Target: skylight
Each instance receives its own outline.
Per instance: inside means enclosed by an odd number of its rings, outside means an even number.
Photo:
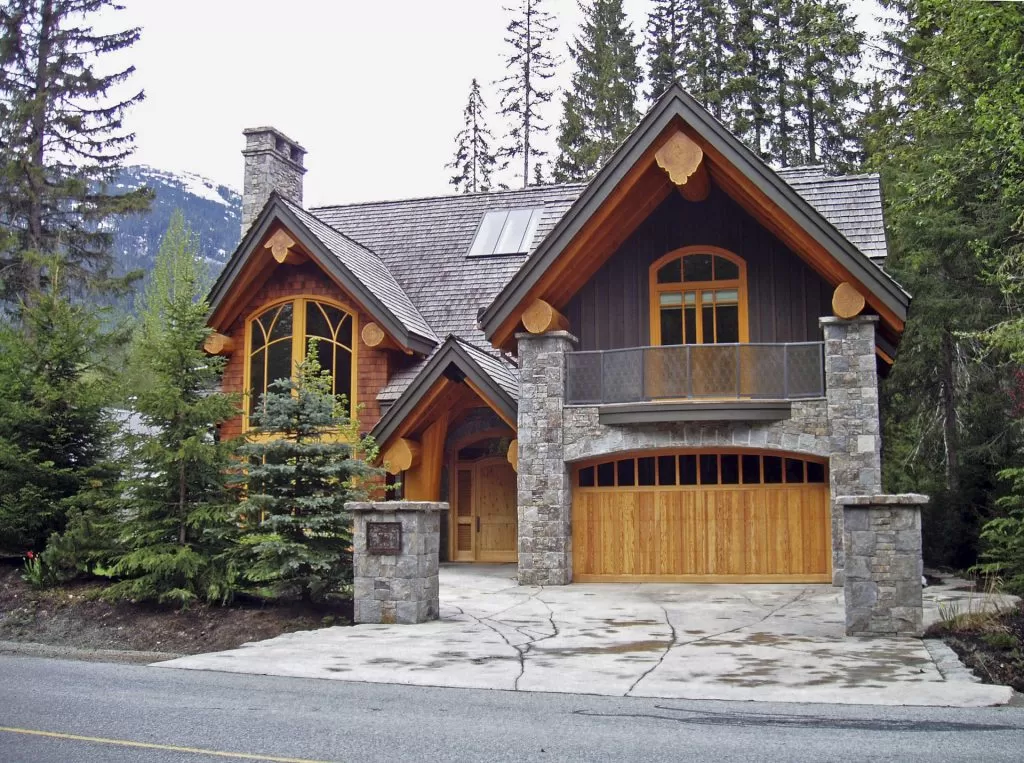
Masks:
[[[491,210],[484,214],[468,256],[482,256],[527,253],[529,249],[543,212],[543,208],[520,208],[514,209]]]

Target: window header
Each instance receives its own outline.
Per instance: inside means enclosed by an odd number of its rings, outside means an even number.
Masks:
[[[483,256],[528,253],[543,212],[542,206],[537,208],[524,208],[492,210],[486,212],[478,228],[468,256]]]

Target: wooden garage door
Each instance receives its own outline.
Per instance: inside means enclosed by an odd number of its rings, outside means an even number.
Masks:
[[[829,495],[824,464],[815,461],[772,454],[730,453],[659,453],[585,465],[575,470],[572,515],[574,580],[581,581],[807,582],[831,582]]]

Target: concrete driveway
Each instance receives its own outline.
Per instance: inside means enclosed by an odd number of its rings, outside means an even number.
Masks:
[[[941,661],[943,649],[916,639],[852,639],[843,637],[842,590],[830,586],[634,584],[581,584],[549,588],[516,586],[514,566],[444,565],[441,571],[441,621],[417,625],[361,625],[292,633],[225,652],[194,655],[157,664],[164,667],[416,685],[674,698],[910,705],[980,706],[1009,702],[1009,688],[980,685]],[[937,602],[969,595],[944,587],[927,589],[926,621],[937,618]]]

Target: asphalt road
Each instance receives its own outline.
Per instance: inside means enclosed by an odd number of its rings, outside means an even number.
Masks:
[[[437,761],[460,760],[606,760],[899,761],[938,760],[991,761],[1024,759],[1024,708],[954,709],[679,701],[414,687],[173,670],[128,665],[0,656],[0,761],[76,761],[372,760]]]

